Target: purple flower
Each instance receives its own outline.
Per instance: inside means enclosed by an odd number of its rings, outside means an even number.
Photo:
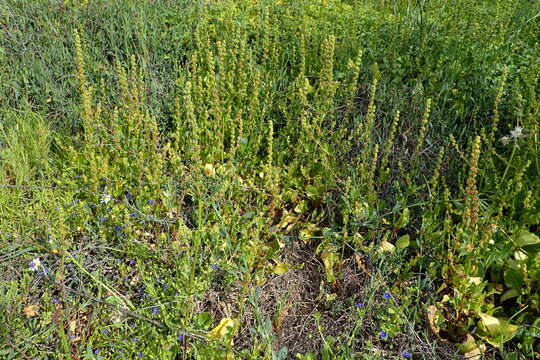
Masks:
[[[134,212],[133,212],[129,214],[129,218],[130,216],[132,218],[137,216],[138,215]]]
[[[385,331],[381,331],[380,334],[381,339],[385,339],[389,336],[388,335]]]
[[[217,271],[219,268],[217,264],[211,264],[211,268],[215,271]]]
[[[75,177],[76,179],[80,179],[81,178],[81,174],[76,174]]]
[[[138,352],[137,355],[138,357],[142,358],[143,356],[142,352]]]
[[[360,308],[364,308],[365,306],[365,304],[363,303],[358,303],[357,302],[356,307]]]
[[[134,337],[133,340],[134,342],[138,342],[139,340],[139,338],[138,337]]]
[[[95,349],[94,352],[94,354],[98,355],[100,352],[100,350],[99,349]]]
[[[178,335],[178,342],[182,342],[183,340],[183,335]]]
[[[389,299],[391,298],[391,294],[389,292],[385,292],[383,296],[385,299]]]
[[[402,354],[403,357],[407,358],[411,358],[413,356],[407,351],[403,351]]]
[[[103,333],[105,336],[109,335],[109,330],[107,329],[103,329]]]
[[[156,315],[159,313],[159,308],[157,307],[152,307],[152,312],[155,316]]]
[[[101,216],[103,217],[98,217],[98,221],[100,222],[104,222],[107,221],[107,217]]]
[[[169,288],[169,284],[166,283],[162,285],[165,287],[163,288],[168,289]]]
[[[38,360],[40,359],[36,356],[32,359],[34,360]]]
[[[52,298],[51,302],[54,304],[56,304],[60,301],[56,298]]]
[[[70,334],[69,339],[73,339],[77,336],[75,335],[71,335]],[[98,351],[99,353],[99,350],[95,350]]]
[[[151,205],[155,204],[155,201],[151,199],[149,201],[148,199],[148,204]]]

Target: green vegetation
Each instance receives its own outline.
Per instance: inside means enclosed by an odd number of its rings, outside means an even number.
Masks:
[[[454,359],[463,358],[530,359],[540,356],[540,168],[539,160],[540,76],[540,3],[532,1],[362,0],[124,0],[0,1],[0,319],[0,359]]]

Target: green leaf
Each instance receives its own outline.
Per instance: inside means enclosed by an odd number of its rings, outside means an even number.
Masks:
[[[196,322],[197,327],[202,328],[206,328],[212,323],[213,319],[211,314],[207,312],[202,312],[202,313],[197,314],[195,324]]]
[[[395,245],[397,248],[398,249],[403,249],[408,247],[410,243],[410,238],[409,233],[398,238],[395,244]]]
[[[396,225],[397,228],[400,229],[406,226],[409,222],[410,216],[410,212],[408,208],[405,208],[402,213]]]
[[[504,275],[504,279],[505,285],[509,288],[520,289],[523,285],[524,281],[522,273],[518,270],[513,268],[509,268],[505,270]]]
[[[512,236],[512,239],[515,245],[519,247],[533,247],[540,246],[540,238],[536,235],[525,230],[522,230]]]
[[[509,299],[519,296],[521,294],[514,288],[510,288],[502,295],[500,301],[503,302]]]

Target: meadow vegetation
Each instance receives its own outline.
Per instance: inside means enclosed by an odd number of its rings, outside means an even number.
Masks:
[[[0,8],[0,359],[435,359],[531,359],[540,357],[540,166],[539,162],[540,74],[540,3],[526,0],[393,0],[117,0],[2,0]]]

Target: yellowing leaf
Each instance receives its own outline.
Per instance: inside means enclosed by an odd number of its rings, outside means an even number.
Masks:
[[[24,307],[23,311],[27,317],[32,317],[37,315],[37,306],[35,305],[31,305]]]
[[[234,329],[234,321],[229,318],[225,318],[221,320],[220,324],[209,332],[207,336],[211,339],[222,339]]]
[[[286,273],[289,269],[289,265],[283,263],[279,263],[273,267],[273,273],[278,275]]]
[[[480,359],[486,350],[486,346],[483,344],[478,345],[473,337],[469,334],[467,334],[467,337],[464,342],[459,345],[459,349],[464,355],[465,359]]]
[[[211,177],[215,175],[216,172],[212,164],[210,164],[206,163],[204,167],[204,171],[206,175]]]
[[[334,262],[334,254],[331,253],[327,251],[323,251],[321,254],[321,258],[323,261],[324,266],[327,280],[328,282],[332,282],[336,279],[335,278],[333,270]]]
[[[479,315],[482,321],[490,335],[496,335],[500,333],[500,324],[501,326],[499,319],[496,318],[490,315],[482,313],[479,314]]]
[[[379,253],[390,252],[394,252],[395,250],[395,246],[392,244],[386,241],[382,241],[380,245],[378,251]]]

